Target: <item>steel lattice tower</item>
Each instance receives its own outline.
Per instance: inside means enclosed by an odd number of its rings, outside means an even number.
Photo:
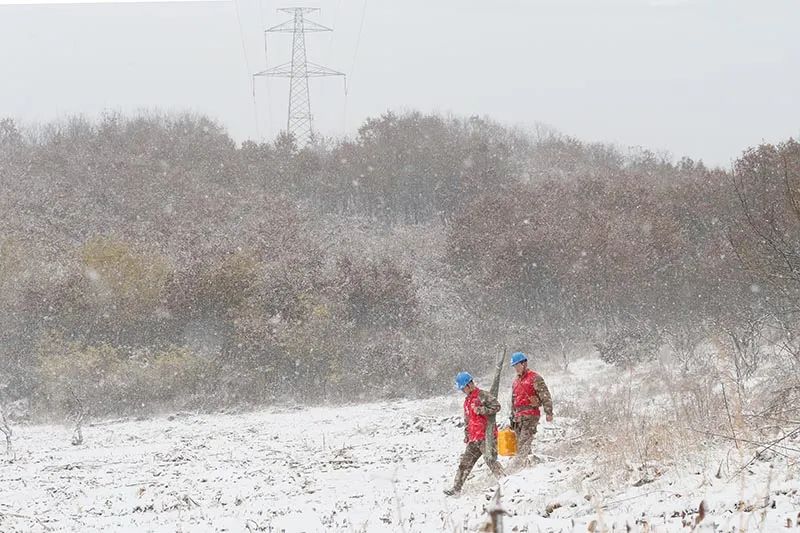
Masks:
[[[313,133],[313,121],[309,91],[309,78],[313,77],[336,76],[345,76],[345,74],[311,62],[307,61],[305,38],[305,33],[331,31],[332,29],[312,21],[304,17],[308,14],[320,11],[319,8],[298,7],[294,8],[282,8],[277,11],[293,14],[293,19],[265,30],[265,40],[267,33],[292,33],[293,37],[291,61],[275,67],[256,73],[255,76],[276,77],[289,77],[290,83],[287,128],[287,132],[293,136],[298,144],[305,145],[310,141]]]

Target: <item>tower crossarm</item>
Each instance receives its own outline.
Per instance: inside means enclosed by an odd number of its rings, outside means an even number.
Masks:
[[[268,33],[293,33],[296,31],[294,18],[293,19],[264,30]],[[307,19],[303,19],[303,24],[302,29],[304,33],[333,31],[333,29],[318,23],[311,21]]]
[[[293,73],[291,63],[284,63],[284,64],[269,68],[265,70],[255,73],[254,76],[275,77],[291,77]]]
[[[345,76],[345,73],[328,68],[311,62],[307,62],[307,75],[310,77],[338,76]]]
[[[307,7],[286,7],[284,8],[279,8],[275,11],[282,12],[292,14],[298,13],[308,14],[317,12],[321,11],[321,8]]]
[[[307,67],[305,73],[306,76],[311,77],[341,76],[346,76],[346,74],[326,67],[309,62],[307,62]],[[292,77],[295,73],[293,72],[291,63],[286,63],[281,65],[274,67],[255,73],[254,76],[275,77]]]

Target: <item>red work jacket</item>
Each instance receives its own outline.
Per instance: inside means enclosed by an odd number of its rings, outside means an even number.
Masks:
[[[528,371],[520,377],[515,378],[512,387],[514,416],[540,416],[540,411],[539,406],[541,403],[536,391],[534,382],[538,374],[528,368]]]
[[[467,425],[466,432],[468,442],[484,441],[486,437],[486,430],[488,423],[488,417],[485,415],[481,415],[476,412],[476,408],[481,407],[481,401],[479,397],[480,390],[476,388],[465,398],[464,405],[464,413]],[[496,425],[494,429],[495,435],[497,432]]]

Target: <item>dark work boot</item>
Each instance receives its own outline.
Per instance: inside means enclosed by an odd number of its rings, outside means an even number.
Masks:
[[[456,474],[452,488],[445,489],[444,493],[449,496],[458,496],[460,493],[464,483],[465,479],[468,474],[466,474],[459,468],[456,473]]]

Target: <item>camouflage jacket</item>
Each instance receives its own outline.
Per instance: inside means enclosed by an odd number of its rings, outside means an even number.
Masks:
[[[464,400],[465,432],[465,439],[469,442],[485,440],[486,429],[488,422],[487,417],[500,411],[500,403],[489,392],[475,388]]]

